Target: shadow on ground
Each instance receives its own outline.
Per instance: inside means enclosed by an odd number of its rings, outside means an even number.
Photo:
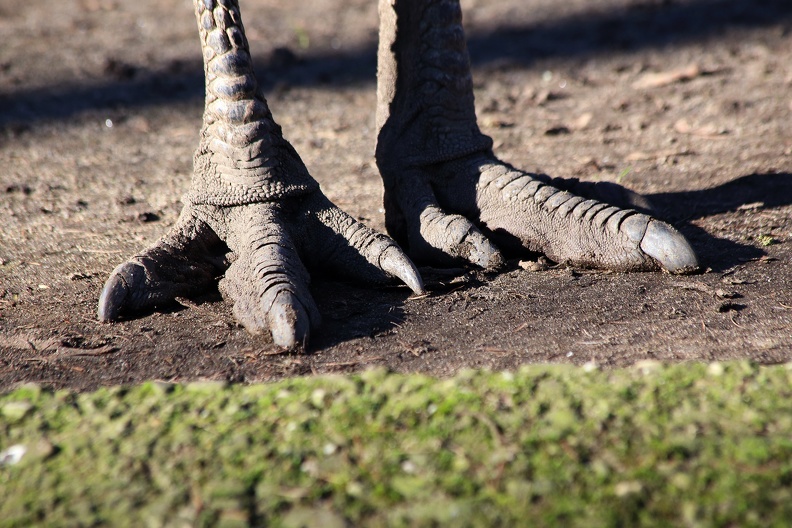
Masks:
[[[692,221],[716,215],[749,209],[753,211],[783,207],[792,204],[792,173],[774,173],[772,174],[753,174],[744,176],[712,188],[672,193],[661,193],[647,196],[662,213],[664,217],[674,223],[690,240],[699,256],[702,266],[716,272],[721,272],[741,263],[762,257],[766,252],[750,244],[744,244],[717,237],[693,224]]]
[[[600,53],[634,51],[650,47],[659,48],[691,41],[715,38],[726,29],[758,27],[792,21],[792,4],[787,0],[700,0],[679,4],[668,1],[641,4],[613,12],[596,10],[564,18],[498,27],[485,32],[471,32],[468,39],[473,64],[478,67],[497,61],[507,60],[517,67],[527,67],[537,58],[583,56]],[[28,89],[21,87],[0,97],[3,112],[0,116],[0,128],[18,129],[39,121],[65,119],[88,110],[113,106],[129,107],[164,104],[203,97],[203,73],[200,59],[171,62],[166,69],[151,70],[144,64],[116,66],[108,71],[109,81],[90,85],[69,86],[67,82],[54,88]],[[299,86],[316,84],[339,85],[374,81],[376,66],[376,44],[371,42],[343,51],[320,51],[300,56],[289,51],[275,50],[270,58],[257,58],[255,66],[266,91],[278,86]]]

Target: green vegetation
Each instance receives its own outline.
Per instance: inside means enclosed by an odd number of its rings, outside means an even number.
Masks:
[[[767,234],[762,234],[757,237],[757,240],[762,246],[767,247],[778,243],[777,239],[771,235]]]
[[[372,371],[355,376],[299,378],[272,384],[247,386],[200,383],[181,385],[150,383],[130,388],[110,388],[82,394],[25,386],[0,398],[0,526],[56,525],[279,526],[785,526],[792,517],[792,370],[791,366],[761,367],[746,363],[643,365],[614,372],[568,366],[530,366],[513,373],[466,372],[445,380]]]

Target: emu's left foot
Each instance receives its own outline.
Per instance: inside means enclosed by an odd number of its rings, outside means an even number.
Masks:
[[[396,2],[380,0],[380,42],[378,52],[377,162],[385,187],[386,224],[389,232],[416,259],[435,263],[460,258],[486,268],[497,267],[503,260],[499,250],[540,252],[560,263],[616,270],[666,270],[673,273],[686,273],[699,267],[694,253],[683,236],[667,224],[634,210],[648,206],[639,196],[618,186],[580,183],[573,180],[554,180],[520,171],[498,160],[491,152],[492,140],[480,132],[476,121],[473,86],[459,0],[426,0],[419,2]]]
[[[590,196],[572,194],[553,185],[549,178],[520,171],[500,161],[490,153],[479,153],[421,168],[401,169],[394,174],[382,171],[386,183],[386,216],[389,231],[415,259],[435,261],[460,257],[483,267],[495,267],[503,261],[498,248],[511,253],[540,252],[557,262],[578,266],[624,271],[664,270],[673,273],[688,273],[698,269],[698,261],[688,241],[670,225],[645,214],[622,207],[635,201],[636,194],[626,191],[620,195],[609,188],[603,194],[596,188],[578,184],[574,190]],[[606,203],[595,198],[605,198],[618,203]]]

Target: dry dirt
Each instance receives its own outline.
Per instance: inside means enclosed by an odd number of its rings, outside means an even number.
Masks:
[[[622,274],[558,268],[528,272],[515,259],[505,272],[490,276],[469,270],[423,270],[434,294],[410,300],[406,288],[371,290],[321,277],[314,280],[314,292],[325,321],[306,355],[282,354],[267,337],[250,337],[236,322],[217,292],[115,324],[98,324],[94,310],[102,284],[114,266],[159,237],[175,220],[188,185],[202,109],[202,67],[190,1],[39,0],[18,5],[0,4],[0,390],[24,381],[82,389],[147,380],[223,379],[250,382],[321,372],[345,372],[380,365],[396,371],[448,375],[464,367],[503,369],[529,362],[570,362],[620,366],[646,359],[672,360],[748,358],[765,364],[792,360],[792,4],[787,0],[548,0],[464,1],[480,122],[502,158],[525,169],[585,179],[617,181],[649,196],[665,217],[690,238],[707,272],[685,278],[660,273]],[[373,162],[377,8],[375,0],[243,0],[242,10],[257,67],[275,117],[331,200],[382,231],[381,184]]]

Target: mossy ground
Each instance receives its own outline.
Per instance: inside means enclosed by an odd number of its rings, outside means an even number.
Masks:
[[[103,525],[432,526],[551,526],[783,526],[792,518],[792,371],[789,366],[761,367],[746,363],[694,363],[605,371],[568,366],[530,366],[513,373],[466,372],[449,379],[398,375],[375,370],[351,377],[311,377],[250,386],[198,383],[175,385],[154,383],[82,393],[26,386],[0,397],[0,498],[0,522],[3,526],[54,525]]]

